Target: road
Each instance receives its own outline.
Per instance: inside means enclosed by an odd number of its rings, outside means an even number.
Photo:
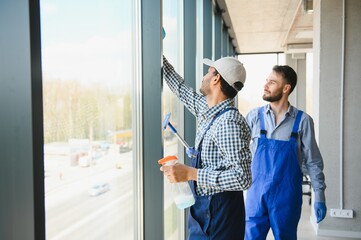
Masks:
[[[46,218],[46,238],[52,240],[110,240],[119,239],[130,240],[134,239],[134,229],[137,225],[134,221],[134,190],[133,183],[134,175],[132,151],[121,153],[111,148],[108,152],[97,153],[96,159],[90,163],[88,167],[82,167],[70,161],[69,148],[66,144],[54,144],[45,147],[45,196]],[[97,196],[90,196],[88,192],[91,187],[98,183],[106,183],[110,186],[110,190]],[[165,150],[175,154],[176,148],[176,143],[174,140]],[[165,201],[165,209],[168,209],[172,203],[172,199],[166,196]],[[165,183],[165,193],[170,191],[170,186]]]
[[[110,240],[119,239],[119,235],[124,239],[133,239],[134,223],[133,218],[134,212],[133,208],[134,202],[133,195],[132,152],[117,154],[107,154],[96,160],[96,163],[88,167],[70,166],[69,161],[69,156],[59,155],[46,156],[47,176],[45,182],[46,230],[47,239],[58,240],[62,239],[73,240],[93,239]],[[106,183],[110,185],[110,190],[98,196],[90,196],[87,191],[96,183]],[[120,164],[121,168],[116,168],[116,164]]]

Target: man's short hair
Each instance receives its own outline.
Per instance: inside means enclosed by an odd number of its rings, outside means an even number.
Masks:
[[[293,91],[296,86],[297,82],[297,75],[295,71],[290,66],[286,65],[275,65],[272,70],[279,74],[281,74],[283,78],[284,78],[288,85],[289,83],[291,87],[290,93]]]
[[[228,84],[220,74],[221,87],[221,90],[225,96],[226,94],[227,98],[229,98],[233,99],[237,94],[243,87],[243,83],[241,82],[235,82],[233,85],[233,87]],[[214,75],[219,74],[217,70],[215,70],[214,73]]]

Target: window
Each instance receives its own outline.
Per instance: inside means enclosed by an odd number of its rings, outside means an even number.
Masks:
[[[265,83],[266,79],[269,75],[274,65],[285,65],[285,54],[254,54],[252,55],[240,55],[239,60],[243,63],[246,70],[247,74],[245,85],[243,89],[238,93],[238,107],[243,116],[246,116],[251,109],[267,104],[262,98],[263,94],[263,87]]]
[[[183,2],[181,1],[163,0],[163,25],[167,35],[163,41],[163,53],[179,74],[183,77],[183,29],[182,25],[183,7]],[[164,188],[164,239],[171,240],[185,239],[184,234],[184,221],[182,220],[184,217],[184,210],[181,210],[176,207],[171,196],[171,187],[166,178],[165,177]],[[170,112],[171,113],[170,122],[177,130],[179,135],[183,136],[182,132],[183,120],[183,108],[177,97],[171,92],[166,83],[163,83],[164,89],[162,99],[162,108],[163,116]],[[183,162],[183,146],[171,131],[167,128],[164,132],[164,156],[175,155],[178,157],[178,161]]]
[[[132,84],[135,78],[133,62],[134,53],[133,27],[134,9],[132,0],[90,1],[66,1],[41,0],[41,21],[44,117],[44,147],[46,226],[46,239],[134,239],[133,161],[132,110]]]

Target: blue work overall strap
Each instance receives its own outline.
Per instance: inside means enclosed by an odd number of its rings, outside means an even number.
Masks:
[[[234,107],[229,107],[231,108],[226,108],[216,114],[211,121],[205,130],[203,135],[198,146],[198,153],[197,160],[194,166],[192,167],[199,168],[201,167],[201,161],[200,157],[202,146],[203,140],[205,135],[212,125],[214,121],[224,113],[230,110],[234,110],[239,111]],[[193,166],[193,163],[192,164]]]
[[[260,107],[258,110],[258,115],[260,122],[260,134],[261,138],[266,138],[267,132],[266,128],[265,130],[264,115],[264,107]],[[301,119],[301,117],[303,113],[303,111],[299,110],[298,111],[293,127],[290,139],[292,139],[297,140],[298,134],[298,130]]]
[[[203,140],[205,135],[212,125],[215,120],[224,113],[230,110],[234,110],[239,111],[234,107],[229,107],[231,108],[226,108],[216,114],[211,121],[205,130],[198,146],[198,153],[196,157],[191,159],[192,167],[199,168],[201,168],[201,156],[202,146]],[[190,181],[190,186],[193,193],[196,197],[196,181]]]
[[[299,110],[298,111],[293,127],[290,139],[291,140],[297,141],[298,133],[299,126],[301,121],[301,117],[303,113],[303,111]]]
[[[258,110],[258,117],[260,121],[260,134],[261,138],[266,138],[267,132],[265,128],[264,117],[264,107],[260,107]]]

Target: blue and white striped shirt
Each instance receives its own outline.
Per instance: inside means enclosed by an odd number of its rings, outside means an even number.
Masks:
[[[228,99],[210,108],[208,106],[205,97],[195,91],[184,83],[183,78],[178,75],[171,64],[163,57],[163,75],[166,82],[170,88],[184,104],[192,114],[196,116],[197,120],[197,130],[195,144],[195,148],[198,149],[200,142],[203,136],[201,155],[202,165],[198,170],[197,185],[197,194],[201,196],[210,195],[225,191],[239,191],[248,189],[252,182],[252,178],[250,169],[251,163],[251,153],[249,147],[250,139],[250,133],[244,117],[237,111],[227,111],[215,120],[209,130],[205,133],[209,124],[216,114],[228,107],[233,107],[233,99]]]

